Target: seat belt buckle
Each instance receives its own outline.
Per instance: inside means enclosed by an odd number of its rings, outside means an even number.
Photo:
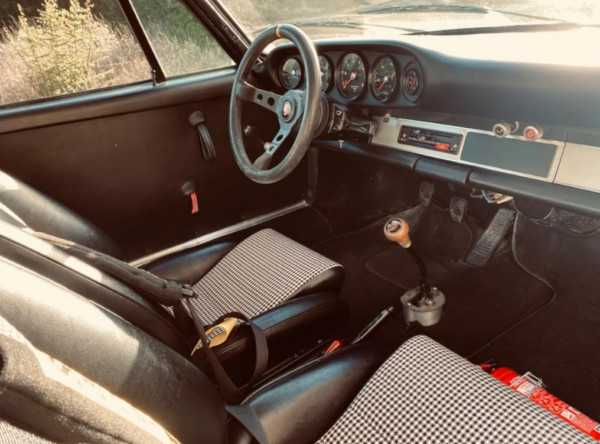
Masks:
[[[240,321],[240,319],[233,317],[228,317],[219,323],[210,328],[206,332],[206,336],[208,340],[209,344],[209,348],[215,347],[225,343],[229,336],[238,324]],[[203,347],[201,339],[199,340],[194,348],[191,353],[192,356],[195,352]]]

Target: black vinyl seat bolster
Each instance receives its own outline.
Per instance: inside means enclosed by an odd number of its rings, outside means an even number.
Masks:
[[[60,361],[152,417],[183,443],[205,442],[224,444],[226,439],[226,413],[220,393],[209,379],[184,357],[123,319],[83,297],[20,265],[0,257],[0,315],[26,337],[35,347]]]
[[[89,221],[48,196],[0,170],[0,203],[10,210],[11,215],[0,214],[0,219],[10,222],[18,226],[22,224],[35,231],[42,232],[50,235],[69,240],[122,260],[123,254],[117,244],[102,230]],[[15,215],[18,219],[14,220]]]
[[[191,343],[176,320],[161,306],[141,296],[127,286],[104,273],[85,265],[78,267],[79,262],[63,251],[7,223],[0,221],[0,250],[3,256],[81,295],[112,312],[151,335],[181,354],[188,356],[191,349]]]
[[[368,344],[359,343],[349,346],[304,365],[285,374],[255,391],[243,403],[251,406],[258,416],[270,444],[311,444],[317,441],[340,417],[370,378],[385,360],[386,354]],[[228,444],[254,444],[253,438],[238,421],[230,420]]]
[[[349,315],[349,309],[346,303],[333,293],[321,293],[290,300],[253,318],[253,322],[261,328],[265,333],[269,349],[269,369],[288,358],[294,353],[316,344],[318,340],[326,338],[346,325]],[[239,387],[250,380],[254,368],[255,350],[252,332],[249,324],[242,324],[233,332],[225,343],[212,349],[231,378]],[[192,360],[203,372],[212,377],[212,370],[204,353],[201,349],[194,353]]]

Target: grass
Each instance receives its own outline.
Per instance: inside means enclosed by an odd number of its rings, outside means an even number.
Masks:
[[[122,23],[110,23],[103,18],[92,13],[93,4],[73,2],[68,9],[59,8],[57,0],[45,0],[37,18],[31,19],[25,16],[22,10],[19,19],[11,21],[0,29],[0,105],[29,101],[68,94],[102,89],[151,79],[150,67],[130,28]],[[231,60],[195,19],[186,10],[187,16],[182,16],[181,10],[175,10],[172,16],[163,12],[154,16],[145,15],[143,21],[147,34],[167,76],[177,76],[230,65]],[[186,19],[186,31],[182,33],[181,25]]]

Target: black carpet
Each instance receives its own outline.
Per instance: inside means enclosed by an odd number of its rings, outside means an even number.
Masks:
[[[468,252],[473,239],[470,229],[463,223],[458,223],[452,220],[449,211],[432,204],[426,211],[418,227],[411,236],[413,246],[420,255],[427,267],[430,285],[438,285],[469,271],[472,267],[460,261]],[[366,265],[367,269],[376,275],[404,289],[416,287],[419,281],[418,267],[407,253],[397,245],[390,243],[388,248],[371,258]]]
[[[383,235],[383,224],[387,218],[361,230],[325,241],[317,246],[316,250],[341,263],[346,269],[346,282],[341,296],[351,307],[351,318],[342,336],[353,337],[386,307],[395,306],[396,314],[388,319],[369,337],[369,341],[385,347],[390,353],[410,337],[417,334],[425,334],[437,340],[459,354],[466,356],[521,320],[549,302],[553,293],[547,286],[523,270],[515,263],[510,252],[500,255],[484,268],[471,267],[461,263],[460,258],[468,249],[469,234],[450,219],[444,211],[435,209],[427,213],[413,239],[413,243],[426,258],[428,263],[443,271],[443,279],[439,280],[439,287],[446,294],[447,304],[441,322],[434,327],[423,328],[414,325],[407,331],[401,316],[400,296],[418,280],[416,268],[409,265],[408,254],[398,246],[392,245]],[[384,268],[376,267],[377,274],[370,272],[377,257],[390,259]]]
[[[596,270],[600,256],[600,234],[584,235],[570,234],[557,228],[542,227],[518,215],[514,238],[515,256],[523,267],[548,282],[556,290],[556,298],[550,305],[473,356],[473,361],[484,361],[491,358],[499,364],[509,367],[521,374],[530,370],[545,382],[550,392],[596,420],[600,420],[600,331],[600,273]]]

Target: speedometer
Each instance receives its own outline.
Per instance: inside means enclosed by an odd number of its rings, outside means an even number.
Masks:
[[[384,102],[390,98],[394,92],[396,85],[396,69],[393,60],[388,56],[383,56],[376,61],[371,71],[371,78],[370,82],[371,92],[377,100]]]
[[[349,53],[342,58],[338,73],[338,87],[341,94],[348,100],[354,100],[362,94],[366,80],[366,70],[364,62],[358,54],[353,53]]]

